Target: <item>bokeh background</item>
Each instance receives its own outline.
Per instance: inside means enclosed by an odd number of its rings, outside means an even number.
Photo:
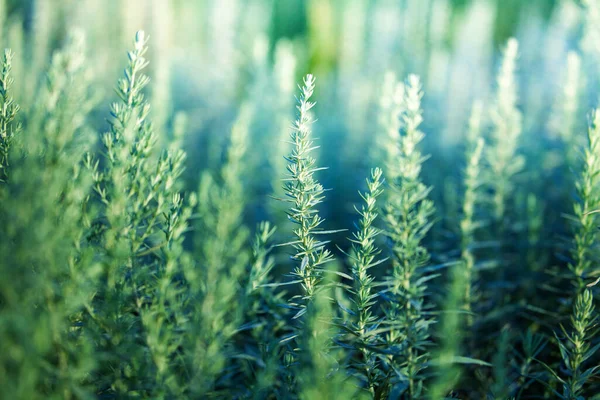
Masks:
[[[60,48],[71,29],[85,33],[93,79],[103,100],[94,112],[93,127],[100,133],[108,128],[104,117],[115,94],[111,89],[119,76],[135,31],[145,29],[150,37],[149,95],[153,107],[151,115],[160,137],[166,143],[176,132],[183,132],[188,157],[186,180],[189,191],[197,189],[202,171],[217,170],[222,164],[231,128],[243,103],[252,103],[257,111],[252,123],[246,182],[249,199],[247,216],[249,227],[266,218],[278,218],[266,197],[279,191],[280,179],[285,173],[286,139],[293,116],[296,85],[307,72],[317,75],[316,135],[320,144],[319,164],[330,168],[319,175],[326,187],[331,188],[322,211],[332,227],[352,227],[353,207],[369,169],[376,166],[380,128],[377,114],[386,74],[391,71],[401,78],[413,72],[421,77],[424,88],[424,153],[431,156],[423,172],[439,211],[440,222],[433,231],[442,236],[453,229],[462,176],[464,135],[473,101],[482,101],[485,108],[491,106],[496,85],[495,78],[507,38],[516,37],[520,43],[518,66],[520,108],[524,114],[524,132],[518,149],[530,165],[520,179],[529,183],[517,197],[523,204],[514,204],[514,213],[526,212],[525,199],[533,195],[555,212],[547,216],[551,231],[562,232],[565,224],[556,215],[571,208],[557,188],[562,178],[556,172],[562,156],[555,143],[562,131],[556,121],[563,100],[570,52],[583,59],[575,70],[578,88],[573,132],[579,132],[569,146],[583,143],[588,111],[597,103],[599,33],[593,27],[599,13],[589,12],[576,0],[115,0],[3,0],[0,43],[16,51],[15,70],[17,97],[24,108],[34,104],[38,87],[44,84],[44,73],[55,49]]]

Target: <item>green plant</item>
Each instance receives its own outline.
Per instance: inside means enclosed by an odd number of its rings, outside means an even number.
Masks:
[[[277,305],[284,303],[284,293],[276,292],[269,280],[276,263],[271,255],[273,248],[270,243],[277,229],[268,222],[264,221],[257,228],[253,248],[253,259],[246,288],[245,314],[247,319],[247,325],[251,330],[252,342],[256,347],[246,346],[249,363],[247,375],[250,375],[249,384],[252,388],[253,398],[264,398],[277,392],[274,387],[280,373],[279,368],[279,353],[280,347],[277,338],[284,333],[286,324],[285,311]],[[253,368],[255,360],[259,360],[258,364],[262,364],[257,368]],[[241,337],[248,343],[248,339]]]
[[[110,131],[103,135],[106,167],[100,170],[97,161],[93,166],[96,192],[101,203],[100,217],[96,220],[97,250],[102,256],[104,285],[87,307],[91,322],[95,326],[98,344],[103,361],[96,373],[104,383],[100,385],[103,391],[121,393],[139,392],[164,396],[163,386],[155,390],[145,388],[150,380],[158,379],[172,389],[176,387],[168,370],[174,350],[170,337],[175,326],[162,327],[165,320],[172,317],[161,310],[170,295],[168,286],[173,278],[175,265],[171,251],[182,234],[179,219],[182,201],[177,189],[177,180],[183,170],[184,152],[178,150],[173,154],[166,152],[156,159],[153,153],[155,141],[153,129],[148,119],[149,107],[142,92],[150,79],[142,72],[148,63],[145,57],[147,50],[147,40],[143,31],[136,33],[134,50],[128,53],[129,60],[124,77],[119,80],[116,91],[121,101],[111,105]],[[147,346],[139,347],[138,340],[146,341]],[[169,312],[176,316],[182,311],[174,309]]]
[[[372,348],[380,344],[381,338],[377,330],[382,322],[373,309],[377,302],[377,285],[373,276],[369,274],[370,269],[382,264],[386,260],[377,260],[377,256],[382,252],[377,248],[375,241],[381,231],[373,225],[378,216],[377,199],[383,194],[383,171],[379,168],[374,168],[367,180],[367,191],[360,194],[364,202],[360,209],[355,207],[356,212],[361,216],[351,240],[352,248],[347,257],[351,267],[353,286],[350,290],[352,305],[351,313],[352,317],[350,325],[344,325],[344,329],[350,331],[352,345],[360,354],[357,361],[353,367],[365,382],[370,393],[374,396],[382,388],[378,356],[373,352]]]
[[[9,153],[11,145],[15,135],[20,129],[18,124],[14,125],[13,122],[19,110],[19,105],[15,103],[11,93],[11,87],[14,81],[11,75],[13,54],[11,49],[5,50],[2,62],[2,70],[0,74],[0,98],[2,109],[0,116],[0,182],[4,182],[8,179],[9,157]]]
[[[314,174],[323,168],[316,167],[316,159],[310,154],[316,148],[311,137],[311,127],[313,120],[311,111],[315,104],[310,101],[315,88],[315,77],[309,74],[304,79],[304,85],[301,90],[301,95],[298,101],[298,117],[294,124],[290,137],[293,147],[291,152],[286,158],[288,162],[287,170],[289,175],[284,179],[285,200],[291,204],[288,213],[288,218],[297,226],[294,230],[294,235],[298,239],[290,243],[297,252],[291,257],[300,263],[291,274],[302,284],[303,294],[298,301],[299,315],[303,313],[318,289],[322,280],[323,270],[323,265],[332,260],[333,256],[325,247],[326,243],[318,239],[318,235],[322,235],[327,233],[320,228],[323,222],[316,208],[323,200],[325,191],[322,185],[315,179]]]
[[[472,248],[475,243],[475,231],[482,223],[476,220],[477,207],[481,205],[482,201],[482,196],[480,192],[482,188],[483,181],[480,175],[482,169],[480,164],[484,148],[484,140],[480,136],[482,107],[481,103],[476,103],[473,108],[469,124],[468,147],[466,156],[467,162],[464,180],[465,190],[463,206],[463,217],[460,222],[461,240],[461,261],[465,276],[464,310],[468,313],[466,321],[469,329],[473,324],[472,308],[473,296],[473,286],[477,278],[474,270],[476,262],[475,256]]]
[[[491,117],[493,124],[492,143],[488,148],[486,157],[490,166],[490,180],[493,190],[493,215],[500,227],[503,227],[507,204],[507,198],[513,190],[514,182],[513,178],[523,168],[524,160],[517,152],[519,141],[522,131],[522,116],[517,107],[518,87],[515,74],[517,66],[518,48],[518,41],[512,37],[507,43],[504,53],[503,62],[497,77],[497,90],[495,103],[491,111]]]
[[[0,42],[7,47],[0,65],[0,398],[15,399],[352,399],[595,399],[600,394],[598,320],[598,216],[600,212],[599,111],[592,114],[585,144],[583,111],[597,106],[600,81],[599,1],[559,2],[553,7],[503,1],[364,1],[274,2],[259,0],[179,1],[82,1],[0,0]],[[137,32],[112,104],[110,90],[123,42],[143,22],[150,30]],[[300,83],[296,120],[288,127],[297,73],[319,71],[319,86],[310,74]],[[319,97],[319,123],[315,123],[315,97]],[[491,72],[499,62],[495,85]]]
[[[242,322],[242,306],[235,301],[237,292],[244,289],[240,282],[250,259],[247,243],[249,232],[243,225],[244,197],[243,171],[248,139],[248,131],[253,113],[252,107],[247,106],[242,108],[231,131],[230,145],[226,161],[217,178],[207,173],[202,176],[198,196],[198,217],[197,233],[195,239],[199,263],[186,271],[186,277],[191,284],[195,299],[200,304],[192,304],[194,311],[192,318],[193,323],[189,335],[194,351],[190,356],[189,364],[195,378],[192,384],[192,393],[196,395],[206,395],[217,390],[217,381],[223,369],[227,367],[233,351],[229,344]]]
[[[472,306],[478,298],[475,288],[478,280],[476,268],[477,261],[474,252],[476,244],[476,231],[481,227],[482,223],[478,214],[483,202],[482,187],[484,183],[481,176],[482,168],[481,164],[484,147],[484,141],[481,135],[481,123],[483,108],[482,103],[476,102],[473,106],[469,122],[466,156],[467,163],[464,173],[464,199],[462,207],[462,218],[460,222],[460,262],[449,272],[450,282],[444,305],[444,313],[441,318],[439,330],[440,334],[440,346],[434,358],[434,364],[438,370],[434,384],[431,388],[431,398],[443,398],[460,380],[462,373],[461,364],[467,364],[490,365],[480,361],[461,356],[463,349],[472,347],[472,332],[474,321],[474,313]],[[446,334],[453,331],[452,335]]]
[[[317,292],[307,307],[305,318],[305,324],[299,338],[303,351],[298,356],[301,361],[298,379],[299,399],[330,398],[340,397],[345,398],[362,398],[355,383],[344,374],[337,366],[342,358],[340,349],[331,349],[331,338],[335,336],[335,327],[330,323],[334,316],[333,309],[327,293],[332,285],[326,285],[324,289]]]
[[[0,314],[2,333],[0,372],[4,396],[15,398],[79,398],[89,396],[93,391],[88,378],[97,365],[96,354],[89,330],[84,327],[85,304],[94,294],[100,271],[95,252],[86,242],[92,213],[86,207],[92,188],[92,176],[83,165],[83,154],[90,149],[92,142],[84,123],[94,102],[88,79],[84,38],[74,31],[63,48],[54,54],[45,85],[39,96],[41,112],[36,113],[37,119],[26,124],[19,138],[20,144],[12,156],[10,178],[2,188],[2,210],[0,218],[3,228],[0,268],[3,277],[0,292]],[[15,106],[7,102],[4,111]],[[15,270],[15,264],[23,267]]]
[[[386,166],[391,187],[385,209],[384,219],[387,226],[385,233],[391,242],[393,267],[389,279],[389,297],[386,315],[392,327],[387,338],[389,344],[398,346],[399,354],[393,356],[391,361],[400,371],[400,380],[406,383],[406,391],[408,398],[417,398],[423,395],[424,371],[429,354],[426,348],[430,342],[429,325],[433,322],[428,315],[429,307],[426,282],[436,275],[425,276],[423,270],[429,261],[429,255],[422,242],[432,224],[430,220],[434,212],[434,205],[427,197],[430,190],[421,180],[420,175],[423,158],[417,147],[425,135],[418,129],[423,119],[420,106],[422,95],[420,80],[416,75],[410,75],[406,85],[402,84],[397,85],[398,100],[402,111],[400,115],[401,127],[399,140],[388,144],[398,155],[391,158]]]
[[[562,385],[562,393],[553,390],[554,395],[562,399],[578,399],[583,397],[587,391],[586,384],[593,378],[598,375],[598,365],[588,367],[584,366],[598,352],[599,345],[591,346],[591,341],[597,330],[597,317],[594,313],[593,297],[590,291],[586,289],[577,296],[573,306],[573,313],[571,317],[571,332],[561,326],[564,337],[556,337],[562,360],[566,369],[567,375],[563,378],[548,365],[544,364],[549,373]]]
[[[592,118],[592,122],[588,130],[588,145],[585,151],[583,172],[576,186],[580,202],[575,203],[574,208],[575,233],[574,246],[571,256],[572,260],[569,264],[569,268],[573,274],[573,283],[577,294],[584,289],[585,283],[593,269],[595,257],[594,243],[597,239],[597,216],[596,212],[600,207],[599,177],[600,171],[600,158],[598,158],[598,152],[600,148],[600,115],[596,110]]]

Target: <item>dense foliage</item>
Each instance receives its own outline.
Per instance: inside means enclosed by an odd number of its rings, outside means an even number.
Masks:
[[[160,1],[154,0],[64,2],[54,8],[44,1],[34,1],[26,25],[0,1],[1,42],[6,45],[0,64],[0,399],[91,399],[95,398],[218,399],[600,399],[600,352],[598,304],[600,246],[600,0],[559,1],[551,14],[531,1],[511,38],[496,52],[492,24],[499,12],[489,0],[471,1],[457,11],[449,0],[309,1],[306,38],[269,40],[272,6],[267,0]],[[119,58],[120,46],[134,37],[130,50]],[[150,28],[133,34],[139,24]]]

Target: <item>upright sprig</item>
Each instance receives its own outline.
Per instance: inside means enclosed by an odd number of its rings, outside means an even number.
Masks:
[[[290,139],[293,145],[292,151],[286,158],[288,162],[287,168],[288,176],[284,181],[284,190],[287,197],[286,201],[292,204],[287,213],[290,220],[298,226],[293,230],[297,240],[291,243],[296,251],[292,258],[300,263],[294,269],[293,273],[301,282],[305,301],[301,308],[311,301],[322,279],[323,265],[332,260],[332,254],[325,248],[326,242],[320,241],[314,236],[323,233],[319,228],[323,221],[316,208],[324,199],[324,189],[314,176],[315,172],[324,169],[316,167],[316,160],[311,153],[317,148],[311,138],[313,119],[311,111],[316,103],[310,101],[315,88],[315,78],[309,74],[303,79],[304,85],[297,105],[298,116],[292,128]]]
[[[231,130],[230,140],[225,162],[219,174],[204,173],[200,181],[197,232],[195,239],[199,264],[185,272],[193,294],[198,298],[192,306],[194,311],[192,328],[189,333],[189,339],[194,351],[189,358],[189,367],[195,376],[190,389],[193,396],[206,396],[214,391],[217,379],[231,360],[232,353],[229,344],[243,320],[243,304],[235,300],[238,293],[244,289],[240,284],[250,258],[247,246],[249,231],[243,223],[246,206],[244,170],[248,149],[250,129],[256,110],[248,103],[244,103]]]
[[[106,172],[96,174],[96,189],[107,209],[107,218],[113,229],[108,231],[109,236],[123,234],[118,230],[121,226],[140,221],[142,209],[146,207],[153,197],[134,202],[132,214],[123,214],[132,198],[140,196],[144,191],[142,187],[148,183],[142,173],[146,166],[146,160],[151,151],[154,140],[151,126],[147,118],[150,106],[145,99],[143,91],[149,82],[149,78],[143,71],[149,63],[144,56],[147,51],[147,38],[142,30],[136,34],[133,51],[128,52],[129,62],[124,72],[124,77],[118,80],[116,92],[121,101],[111,104],[111,113],[110,130],[102,137],[108,164]],[[138,232],[134,229],[125,230],[132,241],[131,252],[136,252],[141,244],[140,238],[136,238]],[[126,221],[127,217],[136,221]],[[110,243],[116,239],[109,238]]]
[[[0,72],[0,183],[6,181],[8,177],[9,157],[10,148],[15,135],[20,129],[20,125],[13,123],[21,107],[14,101],[11,89],[14,82],[11,72],[12,70],[12,62],[13,54],[10,49],[5,49],[2,61],[2,68]]]
[[[252,388],[254,399],[266,398],[278,392],[275,387],[280,369],[278,340],[287,324],[285,310],[279,306],[286,300],[282,300],[283,292],[276,292],[275,286],[269,285],[270,274],[275,266],[275,261],[271,253],[273,248],[271,242],[277,228],[268,222],[261,222],[257,228],[252,247],[253,253],[253,259],[245,292],[246,296],[244,303],[246,323],[255,327],[251,330],[252,340],[246,337],[244,344],[245,354],[249,354],[248,360],[239,360],[245,363],[252,359],[253,355],[260,354],[260,359],[265,361],[265,365],[258,368],[251,368],[247,386]],[[251,347],[250,343],[256,345]]]
[[[358,330],[362,339],[366,337],[366,330],[372,322],[372,313],[370,309],[374,302],[376,296],[373,292],[373,277],[369,275],[369,269],[376,265],[375,259],[380,252],[375,243],[376,237],[380,234],[380,230],[373,226],[378,215],[377,208],[377,199],[383,192],[383,171],[379,168],[375,168],[367,181],[368,190],[360,195],[364,201],[361,210],[355,209],[361,217],[358,224],[358,230],[353,234],[352,243],[352,252],[350,256],[352,274],[354,279],[354,303],[356,315],[356,322]]]
[[[229,365],[233,357],[231,341],[243,321],[244,304],[235,300],[237,295],[244,290],[241,283],[251,256],[248,250],[248,240],[249,232],[244,223],[244,215],[246,208],[244,165],[247,161],[250,130],[255,113],[254,107],[249,103],[244,103],[232,127],[225,163],[217,175],[206,171],[202,174],[198,196],[198,219],[195,238],[198,264],[185,271],[193,296],[197,298],[191,306],[194,311],[188,336],[189,344],[194,350],[188,356],[188,366],[194,377],[190,385],[190,395],[195,396],[215,395],[217,389],[216,384],[221,374],[234,378]],[[230,379],[230,385],[222,396],[235,396],[228,391],[237,389]]]
[[[518,93],[518,86],[515,75],[517,66],[518,48],[518,41],[512,37],[507,43],[502,64],[497,77],[497,88],[495,104],[492,109],[491,116],[493,124],[492,137],[492,142],[488,149],[487,156],[491,169],[491,180],[493,191],[493,214],[497,222],[502,221],[505,215],[507,206],[507,199],[513,189],[513,178],[523,168],[524,160],[517,153],[519,142],[519,138],[522,132],[522,115],[517,107]]]
[[[593,295],[589,289],[585,289],[577,297],[573,307],[573,312],[571,316],[571,327],[570,332],[561,325],[564,338],[556,337],[563,362],[568,372],[566,378],[562,378],[550,368],[549,370],[562,385],[563,392],[561,398],[571,400],[584,398],[586,394],[586,383],[598,375],[600,368],[596,363],[587,363],[591,366],[586,369],[585,364],[598,352],[599,345],[592,346],[594,338],[598,332],[598,317],[593,302]]]
[[[153,394],[158,398],[172,396],[181,398],[186,388],[177,373],[181,364],[180,351],[184,344],[183,335],[180,334],[181,328],[176,324],[188,318],[184,313],[184,298],[188,295],[180,279],[181,271],[187,266],[192,264],[184,248],[185,233],[189,228],[188,224],[193,210],[196,206],[197,198],[194,193],[190,194],[187,205],[181,193],[173,193],[166,219],[164,228],[165,242],[161,256],[164,260],[158,268],[155,275],[156,281],[152,290],[152,298],[150,304],[143,308],[141,314],[141,320],[146,332],[146,342],[155,370],[155,381],[158,389]]]
[[[271,225],[269,222],[265,221],[258,224],[257,231],[252,247],[254,260],[251,268],[249,280],[246,292],[249,295],[256,291],[262,291],[264,285],[268,283],[268,276],[272,269],[275,265],[274,260],[269,256],[272,249],[269,243],[276,230],[276,227]]]
[[[198,229],[200,233],[196,238],[198,247],[201,252],[200,256],[210,279],[217,279],[219,271],[225,268],[231,267],[232,261],[239,257],[248,233],[245,229],[240,229],[242,222],[245,205],[243,172],[245,159],[248,148],[250,129],[254,114],[254,108],[246,102],[241,108],[238,116],[232,127],[226,162],[217,178],[205,172],[201,180],[199,192],[200,201],[199,205],[200,223]]]
[[[582,173],[576,185],[577,194],[580,201],[574,204],[575,236],[571,257],[572,261],[568,266],[573,274],[573,281],[577,293],[581,292],[585,285],[585,280],[589,278],[588,274],[593,269],[597,254],[595,248],[598,236],[598,216],[597,212],[600,208],[600,109],[594,111],[588,133],[588,144],[584,154],[584,165]]]
[[[367,181],[368,190],[364,193],[360,193],[364,203],[360,209],[355,207],[356,211],[360,216],[356,231],[351,238],[352,248],[348,257],[351,267],[353,282],[352,298],[354,320],[351,328],[355,339],[355,347],[360,353],[362,357],[361,361],[355,366],[362,374],[367,383],[369,391],[374,394],[376,390],[377,380],[377,359],[367,347],[376,343],[378,336],[372,332],[378,325],[379,319],[372,310],[378,296],[374,291],[375,278],[369,274],[369,269],[380,264],[383,260],[375,260],[380,253],[375,241],[381,231],[373,225],[378,216],[377,199],[383,194],[383,170],[375,167]]]
[[[562,393],[554,392],[558,397],[569,400],[583,398],[587,394],[585,386],[588,381],[598,374],[598,366],[591,366],[586,369],[584,365],[597,352],[599,345],[593,346],[592,340],[598,332],[597,327],[598,318],[593,305],[593,294],[586,286],[586,282],[594,268],[598,256],[596,247],[598,226],[597,213],[600,207],[600,109],[593,112],[587,136],[588,144],[584,152],[583,169],[576,185],[578,201],[574,206],[573,225],[574,234],[573,247],[571,251],[571,262],[567,265],[572,274],[571,280],[574,290],[570,319],[571,327],[570,332],[561,324],[562,338],[556,333],[556,338],[563,364],[568,373],[563,377],[554,368],[543,363],[547,370],[562,386]]]
[[[154,130],[148,116],[150,108],[143,92],[150,79],[143,72],[147,65],[147,36],[141,31],[135,35],[134,49],[128,53],[128,63],[116,89],[120,101],[111,104],[110,130],[103,135],[106,164],[104,171],[98,168],[98,162],[94,166],[95,189],[102,204],[101,217],[96,222],[98,233],[98,251],[102,256],[105,284],[88,307],[88,311],[100,337],[111,337],[112,341],[98,340],[100,351],[107,353],[101,364],[102,378],[110,383],[111,390],[117,393],[127,393],[134,387],[144,386],[147,381],[158,379],[162,386],[155,391],[148,390],[147,394],[160,397],[179,387],[173,381],[174,374],[169,371],[174,361],[176,342],[171,340],[176,327],[163,325],[166,319],[181,318],[182,310],[170,300],[177,296],[173,287],[176,270],[182,266],[174,259],[182,256],[179,244],[189,211],[183,212],[182,198],[178,192],[178,179],[182,174],[185,154],[182,150],[166,151],[159,157],[153,157],[155,146]],[[168,313],[161,309],[167,302],[174,307]],[[118,335],[124,328],[130,333],[126,336]],[[123,363],[124,356],[131,361]],[[139,346],[142,340],[146,346]]]
[[[462,220],[460,221],[461,243],[461,260],[464,270],[465,277],[464,310],[468,313],[467,318],[467,324],[471,327],[473,320],[471,313],[472,295],[472,286],[474,282],[474,278],[475,257],[472,250],[475,239],[474,235],[476,230],[480,224],[476,219],[476,213],[478,205],[482,203],[482,197],[480,192],[482,184],[481,171],[482,171],[481,160],[484,147],[484,141],[481,135],[481,127],[482,107],[481,103],[476,103],[473,107],[472,113],[469,122],[468,146],[466,155],[467,161],[467,165],[464,175],[464,183],[465,189],[464,200],[462,210]]]
[[[47,84],[44,91],[43,101],[38,100],[38,106],[34,113],[32,120],[27,121],[27,129],[37,130],[42,133],[42,137],[28,137],[27,146],[37,148],[45,155],[47,164],[57,163],[64,156],[69,147],[78,144],[89,145],[92,135],[89,128],[85,126],[86,117],[97,104],[100,97],[91,87],[92,80],[90,67],[86,65],[86,39],[84,33],[78,30],[72,30],[68,35],[66,43],[63,49],[54,53],[47,75]]]
[[[468,335],[473,323],[472,305],[476,299],[473,288],[477,278],[475,270],[476,259],[472,248],[476,241],[475,232],[481,225],[477,212],[483,201],[481,190],[484,183],[481,176],[482,168],[481,164],[484,145],[484,140],[481,136],[483,105],[477,101],[473,106],[470,118],[467,136],[466,163],[463,180],[464,188],[464,198],[462,208],[462,218],[459,225],[460,229],[460,262],[448,273],[451,282],[447,296],[444,302],[444,311],[439,325],[440,339],[440,346],[435,352],[436,378],[430,388],[430,395],[432,399],[442,398],[448,394],[464,372],[460,364],[456,362],[463,343],[464,334],[461,330],[461,326],[466,322]],[[459,310],[467,314],[463,317]],[[468,360],[463,356],[463,363]]]
[[[391,186],[387,204],[385,208],[386,234],[391,242],[393,257],[393,268],[389,281],[390,300],[387,307],[387,315],[393,328],[388,335],[388,341],[392,344],[400,346],[401,352],[394,359],[407,382],[407,396],[412,399],[422,396],[424,379],[422,372],[427,362],[428,352],[424,349],[430,341],[429,326],[432,322],[427,315],[428,304],[426,301],[427,289],[426,281],[431,278],[424,275],[423,269],[429,262],[429,253],[421,243],[432,225],[431,219],[434,212],[433,202],[427,198],[430,190],[421,180],[420,173],[424,158],[417,147],[425,135],[418,129],[422,122],[421,99],[423,95],[419,78],[415,75],[410,75],[406,84],[398,84],[397,91],[402,112],[400,116],[401,125],[399,142],[387,144],[398,149],[398,157],[388,160],[387,170]]]

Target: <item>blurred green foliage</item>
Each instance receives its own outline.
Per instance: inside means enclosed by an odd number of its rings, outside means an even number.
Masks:
[[[108,398],[405,399],[561,398],[571,400],[599,393],[596,327],[600,252],[600,109],[600,0],[589,0],[581,7],[571,0],[0,0],[0,42],[8,48],[0,73],[0,309],[0,399]],[[594,118],[586,138],[586,118],[594,108]]]
[[[518,21],[532,9],[536,9],[548,18],[556,5],[557,0],[493,0],[496,4],[497,11],[496,32],[496,39],[497,43],[503,43],[508,37],[513,36],[516,32]],[[276,40],[282,37],[292,37],[305,34],[306,30],[306,12],[311,0],[273,0],[273,22],[272,39]],[[468,5],[479,0],[451,0],[452,6],[455,14],[461,14]],[[311,3],[336,2],[344,2],[349,0],[318,0]],[[369,0],[372,4],[373,0]]]
[[[272,14],[272,22],[270,34],[272,43],[282,38],[294,38],[306,36],[310,29],[310,11],[311,7],[322,10],[324,3],[336,7],[355,0],[271,0]],[[496,11],[495,32],[494,36],[495,44],[499,47],[510,37],[515,35],[520,21],[534,10],[549,18],[557,3],[557,0],[490,0],[495,3]],[[34,0],[7,0],[8,15],[14,13],[23,16],[25,27],[29,28],[32,24],[32,16]],[[460,15],[468,5],[479,0],[451,0],[454,15]],[[164,0],[170,1],[177,5],[187,2],[192,3],[203,3],[205,0]],[[72,0],[52,0],[53,2],[66,4],[74,2]],[[320,54],[327,60],[335,56],[334,54]],[[375,0],[366,0],[367,4],[375,3]],[[128,0],[120,0],[124,3]]]

